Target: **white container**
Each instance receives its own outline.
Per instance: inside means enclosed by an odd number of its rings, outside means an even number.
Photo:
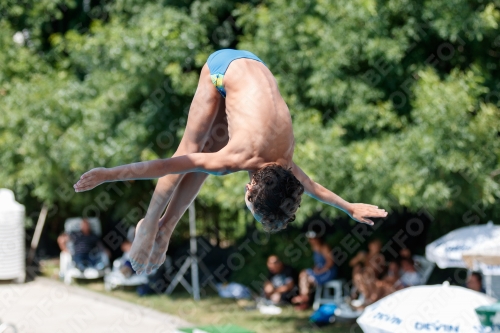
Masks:
[[[25,213],[25,207],[17,202],[15,200],[13,192],[7,189],[0,189],[0,280],[15,280],[20,283],[24,282],[26,273],[25,262],[25,231],[24,227]]]

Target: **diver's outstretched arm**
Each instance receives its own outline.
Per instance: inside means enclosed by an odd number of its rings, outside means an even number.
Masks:
[[[238,165],[235,156],[227,153],[225,148],[215,153],[193,153],[176,157],[129,164],[111,168],[95,168],[83,174],[80,179],[74,186],[76,192],[88,191],[105,182],[130,180],[159,178],[169,174],[183,174],[191,172],[203,172],[218,175],[222,175],[234,172],[239,171]]]
[[[305,193],[319,201],[339,209],[345,212],[353,219],[358,222],[366,223],[373,226],[374,222],[368,218],[370,217],[374,217],[378,218],[387,216],[387,212],[383,209],[378,208],[378,206],[360,203],[350,203],[343,199],[339,196],[321,185],[311,180],[309,176],[295,164],[293,164],[292,171],[296,178],[303,184]]]

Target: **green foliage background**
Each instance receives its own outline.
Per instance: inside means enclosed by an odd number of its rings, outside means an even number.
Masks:
[[[350,201],[374,203],[389,210],[427,211],[437,219],[432,232],[441,233],[459,225],[499,218],[500,120],[500,1],[458,0],[442,1],[374,0],[164,1],[117,0],[113,1],[76,0],[42,1],[0,0],[0,186],[11,188],[30,211],[38,210],[41,202],[49,203],[58,217],[94,213],[135,223],[148,203],[155,182],[120,183],[112,189],[102,186],[90,192],[74,195],[72,185],[82,172],[97,166],[112,166],[137,161],[171,156],[182,134],[187,112],[201,68],[211,52],[228,47],[247,49],[261,57],[277,78],[282,93],[292,112],[297,145],[294,159],[311,177]],[[245,173],[209,179],[198,198],[200,229],[216,225],[227,240],[241,236],[251,219],[244,210],[243,193]],[[320,210],[334,218],[340,212],[305,198],[298,217],[299,222]],[[24,42],[16,43],[12,37],[24,35]]]

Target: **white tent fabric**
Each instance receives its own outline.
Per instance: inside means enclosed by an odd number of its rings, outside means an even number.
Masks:
[[[500,237],[500,226],[494,225],[491,221],[486,224],[470,226],[457,229],[438,239],[426,246],[426,258],[431,261],[436,263],[441,268],[467,268],[462,258],[462,253],[471,249],[492,239]]]
[[[480,293],[461,287],[453,286],[446,283],[442,285],[417,286],[404,289],[394,293],[367,307],[363,313],[356,321],[365,333],[386,333],[403,332],[407,333],[426,332],[447,332],[482,333],[489,332],[489,328],[482,326],[474,309],[480,306],[495,303],[495,299]]]

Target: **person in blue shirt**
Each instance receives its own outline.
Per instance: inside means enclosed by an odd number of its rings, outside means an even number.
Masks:
[[[292,303],[299,304],[299,308],[307,308],[309,301],[312,287],[323,284],[337,277],[337,267],[335,264],[333,256],[331,252],[331,248],[325,243],[324,239],[313,231],[305,233],[313,252],[314,267],[303,270],[299,275],[299,295],[292,299]]]

